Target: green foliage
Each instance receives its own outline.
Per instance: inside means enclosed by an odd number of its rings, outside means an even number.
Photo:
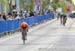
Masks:
[[[54,0],[52,4],[51,2],[51,5],[53,8],[55,12],[58,6],[59,6],[58,2],[60,1],[58,0]]]
[[[7,0],[1,0],[0,3],[1,4],[8,9],[6,10],[9,10],[9,1]]]
[[[54,0],[54,4],[55,2],[56,4],[60,1],[58,0]]]
[[[46,8],[47,4],[47,1],[46,0],[42,0],[42,8]]]
[[[34,0],[29,0],[27,1],[27,0],[20,0],[20,6],[21,6],[21,8],[23,8],[28,11],[28,10],[33,10],[34,7]],[[26,1],[26,2],[25,1]],[[25,4],[26,3],[26,4]]]
[[[33,10],[34,8],[34,0],[31,0],[30,10]]]
[[[64,2],[59,2],[59,0],[54,0],[53,4],[52,2],[51,5],[53,8],[55,12],[57,8],[60,7],[61,7],[64,13],[65,13],[65,9],[67,6],[68,5]]]
[[[23,8],[24,8],[24,0],[20,0],[20,7]]]
[[[54,3],[52,3],[51,6],[53,7],[54,11],[56,11],[57,5]]]
[[[64,13],[65,13],[65,8],[66,10],[67,4],[64,2],[59,2],[59,6],[62,8]]]

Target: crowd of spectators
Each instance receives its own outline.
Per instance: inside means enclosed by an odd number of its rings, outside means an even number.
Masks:
[[[34,11],[30,10],[31,11],[21,10],[20,9],[19,14],[16,9],[11,10],[13,11],[8,12],[8,14],[3,13],[1,14],[0,15],[0,21],[7,20],[13,20],[18,19],[31,17],[35,16],[42,15],[49,13],[50,13],[50,10],[47,9]]]

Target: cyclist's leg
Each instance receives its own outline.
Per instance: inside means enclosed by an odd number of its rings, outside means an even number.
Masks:
[[[66,23],[66,19],[64,18],[63,23],[64,27]]]
[[[57,21],[59,18],[59,14],[57,12]]]
[[[27,40],[27,33],[25,33],[25,40]]]
[[[62,14],[60,17],[60,22],[62,25]]]
[[[25,40],[23,40],[23,44],[25,44]]]
[[[65,26],[67,18],[64,14],[63,21],[63,25]]]
[[[22,32],[22,36],[23,44],[25,44],[25,34],[26,33]]]

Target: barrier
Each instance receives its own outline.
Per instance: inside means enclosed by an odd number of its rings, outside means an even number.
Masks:
[[[4,33],[14,31],[19,29],[21,22],[25,21],[31,26],[37,23],[39,23],[45,20],[52,19],[54,18],[54,14],[52,13],[48,13],[50,14],[39,16],[35,16],[27,18],[23,19],[25,18],[22,19],[14,20],[0,21],[0,35]]]

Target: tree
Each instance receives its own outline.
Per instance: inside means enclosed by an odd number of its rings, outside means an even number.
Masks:
[[[60,0],[54,0],[53,2],[57,4],[59,1]]]
[[[34,0],[31,0],[30,10],[33,10],[34,8]]]
[[[47,4],[48,0],[42,0],[42,8],[44,9],[48,6],[48,2]]]
[[[7,0],[0,0],[0,5],[2,6],[2,10],[4,7],[4,10],[7,10],[5,11],[9,10],[9,1]]]
[[[60,7],[62,8],[63,12],[65,12],[65,8],[67,7],[67,3],[63,2],[59,2],[59,0],[54,0],[52,4],[51,2],[51,5],[53,8],[55,12],[57,8]]]
[[[21,8],[23,8],[28,11],[29,10],[33,10],[34,6],[34,0],[20,0],[20,4]]]
[[[59,0],[54,0],[51,4],[51,5],[53,8],[55,12],[56,10],[59,5],[58,2],[59,4]]]
[[[2,5],[7,7],[9,10],[9,3],[8,2],[10,1],[6,0],[2,0]]]
[[[24,6],[25,0],[20,0],[20,6],[21,8],[25,8],[25,4]]]
[[[52,6],[54,11],[56,11],[57,7],[58,6],[54,3],[52,3],[51,6]]]
[[[59,5],[62,9],[65,14],[66,11],[65,10],[68,5],[64,2],[60,2],[58,3]]]

